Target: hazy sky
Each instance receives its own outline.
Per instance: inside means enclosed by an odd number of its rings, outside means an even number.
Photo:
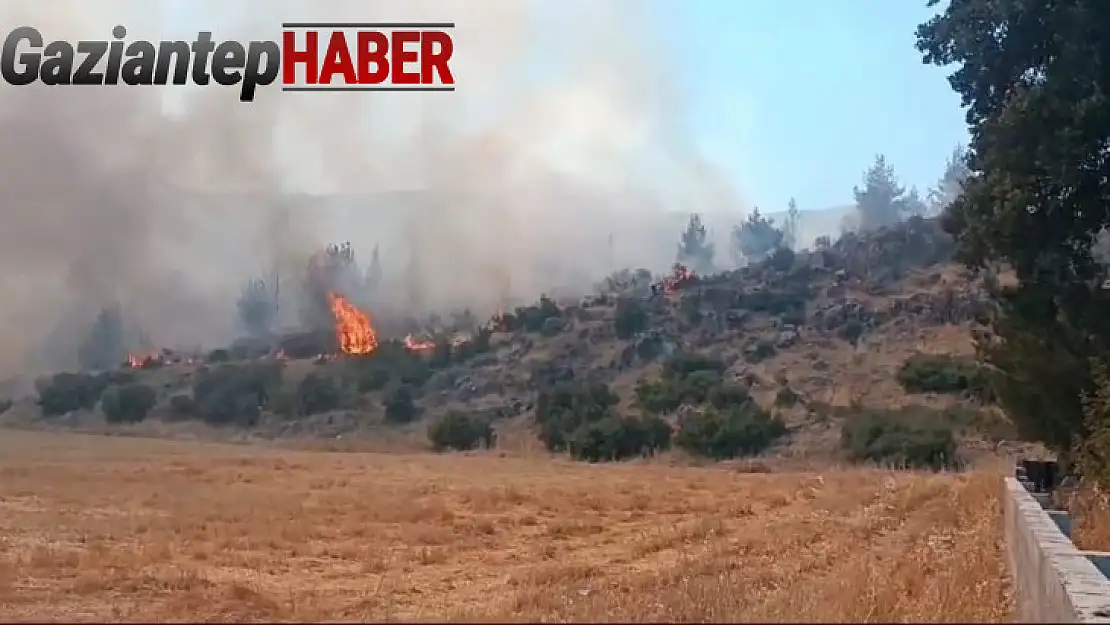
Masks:
[[[850,203],[852,187],[878,152],[884,152],[906,184],[927,187],[939,176],[945,159],[957,143],[966,143],[966,130],[958,98],[947,85],[944,70],[923,65],[914,45],[914,28],[932,14],[923,0],[903,2],[855,0],[821,3],[810,0],[781,0],[766,3],[741,0],[641,0],[649,9],[655,34],[673,51],[684,108],[680,123],[708,160],[742,190],[746,200],[769,211],[780,210],[793,195],[803,209]],[[172,21],[180,28],[191,22],[201,27],[206,21],[188,2],[173,2]]]

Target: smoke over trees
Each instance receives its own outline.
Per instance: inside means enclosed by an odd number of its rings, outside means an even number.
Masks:
[[[277,317],[280,298],[280,285],[279,278],[275,275],[270,285],[263,279],[251,280],[245,285],[237,303],[238,315],[243,328],[250,337],[266,337],[271,335]]]
[[[676,257],[677,261],[689,266],[699,273],[709,273],[713,271],[714,265],[715,245],[708,240],[708,232],[702,221],[701,216],[697,214],[691,214],[686,230],[682,234]]]
[[[757,207],[744,223],[734,227],[732,235],[734,249],[749,262],[760,262],[776,250],[784,246],[784,231],[774,227],[774,221],[762,215]]]
[[[116,368],[126,360],[127,354],[123,321],[119,306],[110,306],[101,310],[84,340],[78,348],[78,361],[82,368],[92,370],[108,370]]]

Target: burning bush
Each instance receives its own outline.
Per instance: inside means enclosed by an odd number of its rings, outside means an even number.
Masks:
[[[107,421],[111,423],[136,423],[144,420],[157,401],[156,391],[148,385],[136,383],[119,386],[112,386],[106,389],[101,398],[101,408]]]
[[[494,440],[494,432],[488,420],[472,414],[455,411],[451,411],[441,419],[432,424],[428,429],[428,437],[435,451],[443,452],[448,450],[465,451],[475,449],[481,446],[492,447]]]
[[[222,364],[212,368],[202,368],[198,370],[193,382],[193,394],[197,415],[209,423],[215,425],[229,425],[252,426],[256,424],[262,410],[267,407],[272,393],[280,388],[283,371],[281,362],[260,362],[239,364]]]

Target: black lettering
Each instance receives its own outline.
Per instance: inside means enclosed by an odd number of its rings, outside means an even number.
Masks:
[[[127,46],[126,53],[130,58],[123,63],[120,72],[120,77],[126,85],[153,85],[157,52],[152,43],[144,41],[136,41]]]
[[[198,85],[205,85],[209,84],[210,77],[206,69],[208,62],[208,56],[212,53],[215,48],[212,39],[212,32],[208,31],[201,31],[198,35],[197,40],[191,45],[194,56],[192,71],[193,82]]]
[[[40,48],[44,45],[41,33],[36,28],[24,26],[13,29],[5,40],[0,56],[0,74],[8,84],[18,86],[29,85],[38,78],[41,62],[41,54],[36,51],[29,52],[18,55],[18,61],[23,67],[17,67],[17,52],[20,41],[27,41],[32,48]]]
[[[248,48],[247,59],[244,74],[240,100],[244,102],[253,102],[257,86],[263,86],[271,84],[276,78],[280,70],[280,50],[275,41],[250,41]]]
[[[52,86],[63,85],[70,85],[75,55],[72,45],[64,41],[55,41],[46,45],[43,54],[43,60],[40,70],[40,78],[43,84]]]
[[[188,76],[190,53],[189,44],[184,41],[162,41],[159,46],[157,61],[157,67],[155,71],[154,83],[160,85],[168,85],[171,56],[175,56],[176,62],[174,68],[173,85],[185,85],[188,80]]]
[[[114,85],[118,84],[124,49],[124,43],[121,41],[114,41],[110,43],[108,62],[105,73],[104,84],[109,85]],[[121,25],[118,25],[113,28],[113,35],[117,40],[121,40],[125,38],[127,33],[126,28]]]
[[[108,41],[78,41],[77,46],[77,53],[86,55],[74,72],[72,82],[76,85],[103,85],[104,73],[97,72],[96,68],[108,50]]]
[[[241,43],[234,41],[225,41],[218,45],[213,53],[211,75],[218,84],[225,86],[231,86],[239,82],[242,78],[242,72],[246,59],[246,51]]]

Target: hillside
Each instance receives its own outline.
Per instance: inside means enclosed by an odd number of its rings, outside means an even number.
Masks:
[[[712,276],[673,275],[656,281],[644,272],[622,272],[604,280],[596,295],[572,301],[542,300],[503,315],[478,328],[443,328],[420,345],[374,336],[377,346],[370,354],[333,356],[314,344],[296,354],[289,339],[278,352],[235,346],[200,358],[156,357],[122,370],[90,376],[71,375],[40,382],[40,398],[19,401],[2,418],[8,424],[103,428],[106,402],[119,403],[119,389],[141,386],[153,389],[152,410],[136,418],[115,410],[114,426],[150,432],[198,435],[198,422],[247,437],[406,440],[411,445],[426,445],[425,427],[448,414],[465,414],[472,422],[492,424],[501,449],[536,448],[537,400],[570,386],[606,385],[616,396],[600,413],[622,416],[647,413],[681,431],[684,419],[741,408],[775,432],[764,444],[710,456],[729,457],[763,451],[780,456],[830,457],[852,446],[840,434],[845,427],[867,427],[867,418],[887,423],[893,436],[927,436],[939,422],[951,432],[962,453],[993,449],[1012,435],[1005,420],[992,408],[971,355],[969,323],[986,306],[980,285],[948,261],[952,243],[933,220],[914,220],[869,235],[847,235],[825,249],[796,253],[782,251],[763,263]],[[689,376],[674,374],[676,363],[693,357],[710,363],[690,365]],[[922,462],[935,466],[937,454],[952,455],[945,442]],[[853,451],[856,457],[883,459],[888,456],[868,448]],[[908,454],[898,442],[895,457]]]

